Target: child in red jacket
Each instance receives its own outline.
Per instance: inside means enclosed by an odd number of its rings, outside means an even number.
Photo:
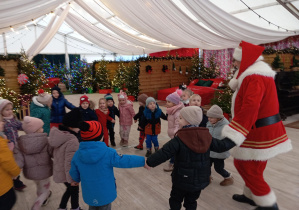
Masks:
[[[98,118],[98,120],[101,124],[103,128],[104,136],[104,141],[107,146],[109,146],[108,139],[108,133],[107,124],[107,120],[112,121],[110,122],[115,123],[115,120],[111,117],[109,115],[109,110],[107,104],[107,102],[105,98],[100,98],[99,101],[99,109],[96,109],[96,114]]]

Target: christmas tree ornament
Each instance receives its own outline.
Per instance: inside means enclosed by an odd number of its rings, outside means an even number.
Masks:
[[[146,68],[146,72],[150,74],[152,73],[152,67],[149,65],[147,65]]]
[[[19,74],[17,79],[19,84],[20,84],[20,86],[27,83],[29,78],[28,77],[26,74]]]
[[[179,73],[182,74],[182,70],[180,65],[179,69]]]

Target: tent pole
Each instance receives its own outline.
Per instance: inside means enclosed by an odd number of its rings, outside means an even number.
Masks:
[[[69,69],[70,69],[69,57],[67,47],[67,38],[65,34],[64,38],[65,52],[65,60],[66,68]]]
[[[4,52],[4,56],[7,56],[8,52],[7,54],[7,50],[6,37],[5,32],[2,33],[3,38]]]

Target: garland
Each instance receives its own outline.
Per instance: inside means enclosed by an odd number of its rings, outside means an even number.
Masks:
[[[296,55],[299,55],[299,48],[293,47],[280,50],[276,50],[271,47],[270,48],[266,48],[263,52],[263,54],[268,54],[266,55],[275,54],[284,54],[288,53]]]

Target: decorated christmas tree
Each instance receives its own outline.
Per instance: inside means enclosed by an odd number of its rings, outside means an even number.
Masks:
[[[118,69],[117,69],[112,82],[112,86],[119,89],[123,87],[125,83],[125,79],[126,69],[123,63],[120,63]]]
[[[213,56],[211,56],[209,60],[209,64],[207,65],[210,67],[205,67],[203,64],[203,60],[202,62],[201,60],[202,64],[200,67],[200,77],[198,78],[205,79],[212,79],[218,77],[220,74],[219,68],[216,62],[215,61],[215,57]]]
[[[40,63],[39,65],[39,69],[42,71],[46,78],[54,78],[56,77],[55,74],[54,68],[53,68],[51,63],[45,58],[43,58]]]
[[[137,98],[140,90],[139,89],[139,63],[138,61],[136,62],[131,62],[128,66],[126,72],[126,76],[125,74],[126,79],[125,82],[127,90],[127,95],[131,95],[135,97],[136,100]]]
[[[281,61],[279,55],[277,54],[275,58],[274,59],[274,60],[271,65],[273,68],[274,69],[284,69],[284,65]]]
[[[91,92],[91,91],[93,84],[94,79],[92,77],[92,71],[90,65],[89,66],[85,60],[81,60],[78,58],[76,58],[74,62],[71,64],[71,68],[68,72],[70,75],[69,86],[71,90],[72,91],[78,93],[84,93]]]
[[[195,79],[198,79],[199,77],[200,70],[203,66],[203,64],[202,59],[199,58],[199,54],[197,53],[195,53],[192,57],[191,59],[192,65],[190,72],[189,81],[191,81]]]
[[[11,89],[6,87],[6,82],[4,78],[3,78],[1,79],[0,80],[0,98],[6,99],[12,102],[13,104],[13,112],[16,114],[18,111],[20,107],[19,97],[21,96]]]
[[[107,61],[103,60],[101,60],[98,64],[100,65],[96,71],[95,76],[95,80],[97,87],[99,87],[101,89],[107,89],[111,88],[111,82],[109,78],[109,73],[107,67]]]
[[[29,78],[27,80],[26,78],[26,83],[20,83],[21,85],[21,95],[28,94],[36,95],[38,90],[44,86],[47,82],[45,75],[42,72],[42,71],[37,68],[36,67],[34,62],[29,60],[27,56],[24,51],[22,51],[19,65],[19,73],[24,75]]]

